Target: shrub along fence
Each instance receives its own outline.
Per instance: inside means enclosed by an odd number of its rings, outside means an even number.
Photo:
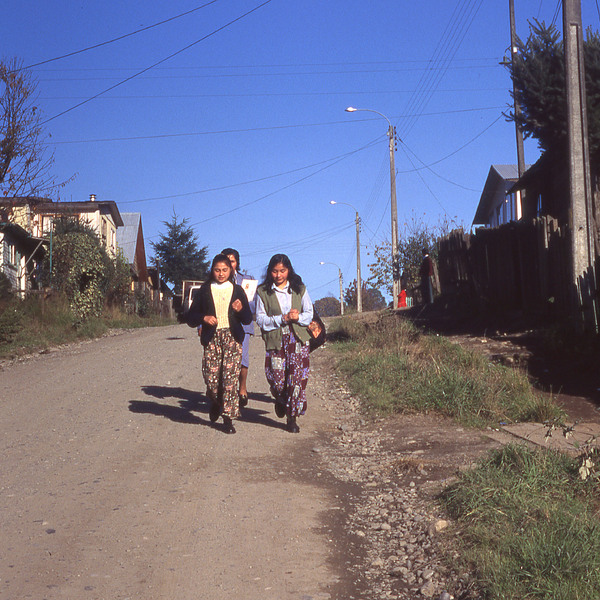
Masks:
[[[492,229],[477,229],[472,235],[457,229],[439,240],[439,275],[442,294],[447,297],[455,296],[458,301],[477,305],[480,309],[497,312],[520,311],[527,315],[563,316],[568,314],[570,303],[570,252],[568,235],[564,227],[559,227],[557,220],[549,217],[541,217],[529,222],[514,222]]]

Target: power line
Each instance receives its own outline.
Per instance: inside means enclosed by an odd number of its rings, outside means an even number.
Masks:
[[[158,67],[157,70],[192,70],[205,69],[209,70],[226,69],[267,68],[315,67],[334,66],[367,65],[417,64],[425,63],[425,65],[431,64],[431,60],[417,59],[413,60],[368,61],[355,62],[349,61],[321,63],[292,63],[229,65],[200,65],[188,66],[184,65],[164,67]],[[87,71],[137,71],[141,67],[70,67],[72,68],[49,69],[40,70],[41,73],[52,72]],[[492,57],[475,57],[459,59],[455,59],[455,62],[493,61],[494,66],[498,64],[502,57],[500,56]]]
[[[148,80],[167,79],[165,80],[180,79],[190,80],[193,79],[238,78],[263,77],[292,77],[322,75],[357,74],[361,75],[377,73],[399,73],[419,71],[426,69],[408,68],[403,69],[379,69],[320,71],[275,72],[211,74],[156,75],[154,75],[138,78]],[[110,77],[66,77],[42,78],[37,81],[44,82],[76,82],[83,81],[87,82],[120,79],[116,76]],[[476,66],[463,67],[459,66],[455,67],[448,67],[444,70],[452,69],[457,70],[492,69],[499,70],[502,66],[498,64],[494,65]]]
[[[134,31],[88,47],[59,56],[48,59],[23,67],[18,70],[29,69],[63,59],[104,46],[126,38],[151,29],[161,25],[188,15],[204,8],[219,1],[220,0],[211,0],[203,5],[179,14],[162,21],[153,24]]]
[[[43,125],[93,100],[111,90],[133,79],[159,65],[184,52],[196,45],[244,18],[253,13],[272,1],[273,0],[266,0],[256,7],[229,22],[197,40],[144,69],[91,97],[51,117],[39,124]]]
[[[357,119],[351,122],[347,120],[339,121],[286,125],[225,130],[219,130],[196,132],[187,132],[168,134],[159,134],[144,136],[136,136],[113,138],[101,138],[81,140],[52,141],[45,144],[49,145],[59,145],[85,143],[94,143],[124,141],[133,141],[179,137],[183,137],[251,132],[262,131],[267,131],[308,127],[316,127],[336,125],[343,125],[347,126],[355,122],[375,120],[370,118],[365,118],[361,119]],[[503,107],[488,107],[484,108],[465,109],[450,111],[442,111],[423,114],[420,116],[433,116],[490,110],[496,110]]]
[[[217,187],[179,194],[126,201],[119,201],[119,204],[130,204],[150,201],[171,199],[223,190],[259,182],[290,174],[327,163],[333,161],[339,162],[339,160],[347,157],[359,151],[368,148],[380,140],[376,139],[358,150],[354,150],[350,152],[322,161],[273,175],[267,176],[260,178]]]

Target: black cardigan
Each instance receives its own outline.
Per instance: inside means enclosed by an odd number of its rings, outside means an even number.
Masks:
[[[211,282],[207,280],[194,295],[192,304],[189,310],[185,316],[186,323],[191,327],[195,327],[202,326],[201,336],[201,342],[203,346],[207,345],[213,337],[217,327],[207,325],[203,320],[205,316],[216,316],[216,312],[214,302],[211,291]],[[252,321],[252,313],[249,307],[248,300],[245,292],[241,286],[233,284],[233,293],[229,306],[228,315],[231,333],[237,342],[242,343],[245,334],[242,325],[249,325]],[[231,305],[238,298],[242,304],[242,310],[237,312],[232,309]]]

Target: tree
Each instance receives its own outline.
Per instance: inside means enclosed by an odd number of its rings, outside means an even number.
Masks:
[[[41,121],[41,113],[37,105],[36,89],[37,85],[30,73],[22,68],[22,63],[16,59],[0,62],[0,193],[4,196],[34,196],[51,195],[67,182],[57,184],[50,171],[54,161],[53,153],[44,142],[44,134]]]
[[[408,282],[413,284],[419,282],[419,269],[422,259],[422,249],[425,247],[429,249],[432,260],[437,261],[436,240],[449,231],[449,222],[443,221],[433,227],[424,223],[422,219],[413,215],[410,220],[405,223],[400,232],[398,245],[400,272],[406,276]],[[391,249],[391,244],[389,240],[385,240],[375,246],[373,253],[375,261],[368,265],[371,273],[366,282],[374,288],[382,289],[391,296],[393,292]]]
[[[175,293],[182,293],[182,281],[187,279],[196,280],[202,280],[206,278],[209,267],[207,260],[207,247],[198,248],[198,239],[190,225],[189,227],[187,218],[180,219],[174,211],[171,220],[162,222],[166,227],[166,233],[161,233],[159,242],[151,242],[155,254],[154,261],[159,263],[162,278],[173,286]]]
[[[362,284],[362,303],[364,311],[369,311],[380,310],[386,307],[387,304],[384,297],[379,290],[364,282]],[[344,293],[344,299],[348,307],[357,310],[357,281],[353,280]]]
[[[321,317],[327,317],[336,316],[340,315],[340,301],[332,296],[328,296],[315,301],[314,304],[315,307]]]
[[[564,50],[559,31],[552,25],[548,26],[537,21],[529,23],[530,33],[526,42],[518,41],[518,52],[515,56],[514,64],[509,67],[515,90],[514,95],[520,106],[522,112],[518,117],[513,111],[508,114],[509,119],[517,122],[525,137],[534,137],[543,151],[552,150],[559,154],[565,149],[567,141],[567,116]],[[598,33],[588,28],[584,45],[585,79],[590,150],[590,158],[593,171],[597,173],[600,166],[600,38]]]

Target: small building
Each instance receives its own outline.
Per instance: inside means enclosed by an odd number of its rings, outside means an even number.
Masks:
[[[559,152],[547,150],[541,156],[535,164],[531,166],[511,188],[508,192],[513,194],[520,193],[524,196],[523,207],[523,218],[528,219],[544,216],[555,218],[562,226],[568,222],[568,213],[570,202],[570,192],[568,158]]]
[[[519,178],[517,165],[505,165],[497,164],[491,166],[483,190],[473,221],[473,225],[481,225],[487,227],[497,227],[508,222],[521,220],[523,211],[521,191],[513,188]]]
[[[131,291],[151,289],[151,282],[149,276],[146,257],[141,215],[140,213],[122,213],[121,215],[123,226],[118,229],[116,238],[118,250],[119,250],[130,267],[131,279]]]

